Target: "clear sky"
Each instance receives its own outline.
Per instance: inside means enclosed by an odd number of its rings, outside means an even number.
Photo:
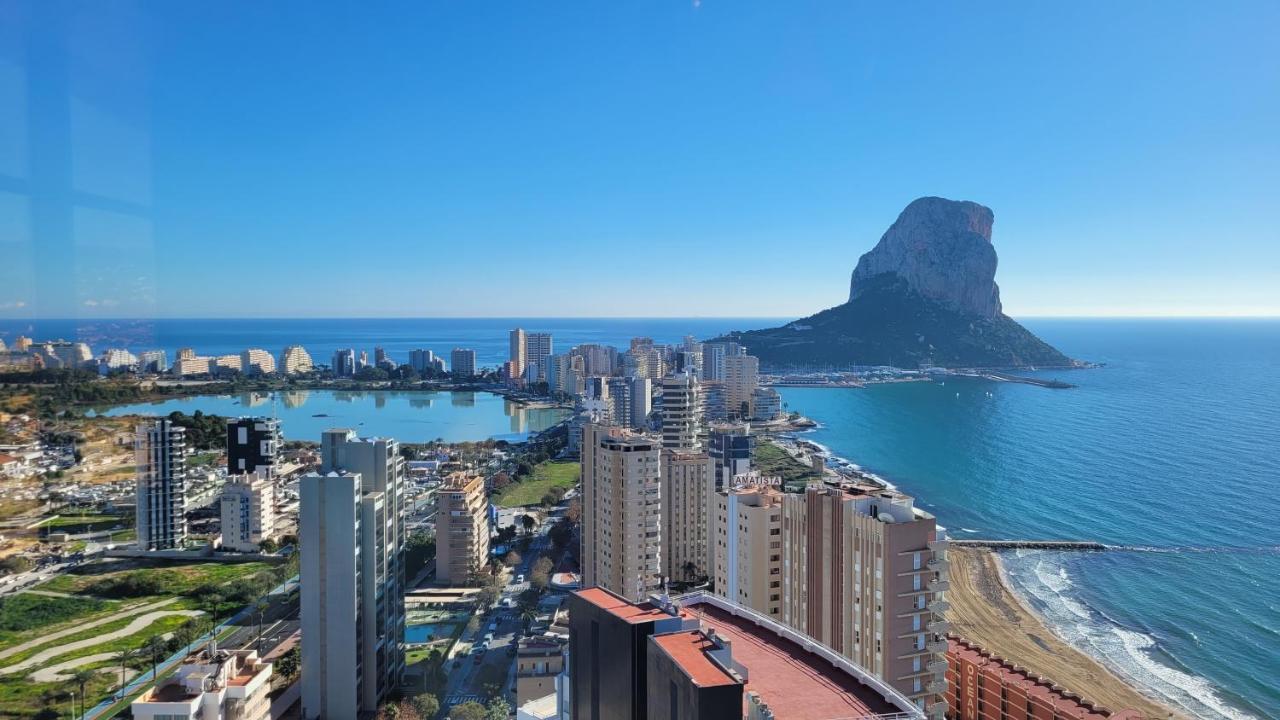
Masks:
[[[799,316],[844,301],[852,268],[910,200],[927,194],[978,201],[993,208],[1004,307],[1011,316],[1280,314],[1280,2],[884,3],[722,0],[654,2],[72,2],[0,0],[0,317],[469,316]]]

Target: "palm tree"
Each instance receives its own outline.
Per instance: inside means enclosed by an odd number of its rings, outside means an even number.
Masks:
[[[127,681],[126,676],[128,663],[137,658],[137,650],[129,648],[118,651],[112,660],[120,664],[121,676],[121,681],[119,691],[120,697],[123,697]]]
[[[152,673],[151,677],[152,681],[156,681],[158,677],[157,669],[159,660],[162,658],[165,647],[162,638],[158,635],[152,635],[145,643],[145,650],[151,661]]]
[[[76,685],[79,691],[81,710],[80,715],[83,716],[86,710],[86,686],[96,675],[97,671],[88,669],[83,667],[72,672],[70,678],[72,683]]]

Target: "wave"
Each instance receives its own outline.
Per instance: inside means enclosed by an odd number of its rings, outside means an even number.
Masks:
[[[1195,717],[1250,720],[1255,717],[1223,701],[1215,686],[1206,679],[1160,661],[1155,656],[1160,650],[1156,639],[1150,635],[1124,627],[1071,592],[1075,585],[1065,565],[1061,561],[1067,556],[1053,551],[1017,550],[1004,565],[1011,589],[1039,613],[1051,630],[1065,641],[1099,661],[1118,675],[1154,697]]]

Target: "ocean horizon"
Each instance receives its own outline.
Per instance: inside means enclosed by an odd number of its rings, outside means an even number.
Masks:
[[[1119,548],[1101,553],[1020,552],[1004,555],[1010,582],[1060,636],[1151,695],[1198,718],[1280,718],[1280,607],[1265,581],[1280,574],[1280,460],[1273,445],[1280,434],[1280,404],[1268,389],[1280,386],[1280,319],[1270,318],[1022,318],[1029,329],[1073,358],[1099,363],[1098,368],[1039,372],[1077,385],[1066,390],[975,380],[879,385],[861,389],[781,388],[786,404],[821,424],[805,436],[892,482],[938,518],[954,537],[1095,540]],[[277,353],[286,344],[303,344],[320,364],[338,347],[383,348],[403,363],[409,349],[424,347],[445,355],[454,345],[474,348],[481,365],[494,366],[507,358],[507,330],[516,326],[553,333],[557,351],[590,341],[623,347],[636,335],[666,343],[779,324],[779,318],[457,318],[310,319],[100,320],[0,321],[0,338],[24,332],[89,341],[97,351],[109,346],[142,349],[192,347],[200,353],[222,354],[259,346]]]

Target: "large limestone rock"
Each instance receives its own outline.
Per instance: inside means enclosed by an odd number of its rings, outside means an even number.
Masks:
[[[892,273],[906,282],[908,288],[963,315],[985,318],[999,317],[1002,310],[998,288],[994,281],[998,258],[990,239],[994,216],[990,209],[974,202],[949,200],[937,197],[923,197],[909,204],[872,250],[861,257],[852,275],[850,301],[856,300],[866,288],[873,288],[872,278]]]

